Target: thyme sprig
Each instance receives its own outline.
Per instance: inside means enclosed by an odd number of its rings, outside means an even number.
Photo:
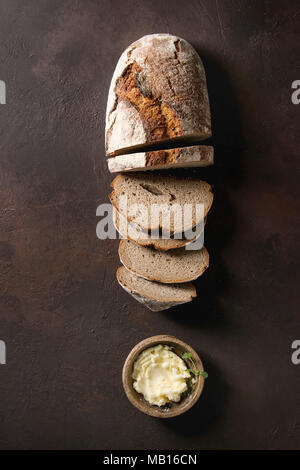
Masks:
[[[199,371],[196,367],[195,363],[192,356],[192,353],[188,353],[186,352],[182,354],[182,359],[187,359],[192,363],[193,369],[189,368],[188,371],[189,372],[196,376],[201,376],[205,379],[208,377],[208,373],[204,371]]]

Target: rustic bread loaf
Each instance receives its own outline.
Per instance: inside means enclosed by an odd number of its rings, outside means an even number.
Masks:
[[[213,165],[214,155],[213,147],[198,145],[200,146],[195,146],[163,150],[149,151],[116,156],[108,159],[108,168],[111,173],[120,172],[136,171],[157,170],[175,168],[203,167],[206,166]]]
[[[163,142],[167,145],[170,141],[183,140],[187,143],[201,140],[211,136],[211,124],[209,103],[205,73],[202,62],[198,54],[190,44],[181,38],[167,34],[151,34],[143,37],[129,46],[122,54],[115,69],[109,91],[106,115],[106,155],[115,155],[131,151],[135,148],[139,148]]]
[[[168,285],[143,279],[135,275],[122,266],[117,271],[117,280],[122,287],[138,301],[144,304],[152,311],[160,311],[165,310],[174,306],[188,302],[197,296],[196,290],[192,283],[187,283],[178,285],[174,284],[170,284]]]
[[[202,275],[209,265],[209,255],[205,247],[198,251],[195,250],[187,251],[184,247],[164,252],[147,247],[140,246],[126,239],[121,239],[119,247],[119,256],[122,263],[129,271],[145,279],[152,280],[164,283],[178,283],[187,282],[195,279]]]
[[[212,204],[213,198],[213,193],[209,184],[198,179],[186,179],[167,176],[163,177],[152,173],[130,173],[118,175],[113,181],[111,186],[115,189],[109,196],[112,204],[129,222],[133,222],[141,229],[147,231],[157,231],[170,232],[171,234],[182,233],[191,229],[199,224],[207,214]],[[160,207],[164,210],[160,212]]]
[[[200,236],[206,222],[205,218],[203,224],[202,222],[196,231],[193,227],[193,230],[196,234],[193,238],[184,238],[180,239],[170,238],[153,238],[150,234],[140,230],[134,223],[128,222],[126,218],[121,215],[114,207],[113,210],[113,218],[114,224],[117,230],[122,237],[130,240],[139,245],[144,246],[152,247],[158,250],[165,251],[178,248],[185,246],[194,241]]]

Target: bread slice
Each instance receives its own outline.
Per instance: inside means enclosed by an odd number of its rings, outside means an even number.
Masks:
[[[197,296],[195,288],[192,283],[180,284],[181,285],[171,284],[167,285],[151,281],[146,280],[135,275],[134,275],[123,266],[117,270],[117,280],[122,287],[138,301],[146,306],[153,311],[162,311],[177,305],[189,302],[190,301]]]
[[[133,222],[140,228],[145,231],[160,231],[172,234],[187,232],[200,223],[206,216],[213,202],[213,195],[211,186],[207,183],[198,179],[188,179],[145,173],[130,173],[118,175],[113,181],[111,186],[115,189],[109,196],[112,204],[129,222]]]
[[[188,251],[183,248],[176,249],[165,252],[146,247],[142,247],[128,240],[124,239],[120,241],[119,250],[120,261],[130,272],[146,279],[168,284],[171,283],[179,283],[188,282],[197,278],[202,275],[209,265],[209,255],[205,247],[200,250],[194,250]]]
[[[206,221],[204,218],[204,223],[201,223],[197,229],[197,233],[194,237],[189,239],[183,238],[184,239],[166,238],[152,238],[150,234],[139,230],[137,226],[133,223],[129,222],[113,207],[113,218],[114,224],[117,230],[122,237],[130,240],[139,245],[148,247],[152,247],[158,250],[165,251],[178,248],[185,246],[194,241],[202,234]],[[193,231],[195,232],[195,228]]]
[[[195,142],[211,136],[211,123],[209,102],[204,68],[201,59],[193,47],[183,39],[169,34],[151,34],[143,37],[129,46],[120,57],[113,75],[109,91],[106,115],[106,151],[107,155],[123,154],[138,148],[148,147],[159,142],[167,144],[176,141]]]
[[[213,165],[214,157],[214,151],[212,146],[197,145],[199,146],[194,146],[164,150],[151,151],[121,155],[108,159],[108,168],[111,173],[120,172],[156,170],[175,168],[203,167]]]

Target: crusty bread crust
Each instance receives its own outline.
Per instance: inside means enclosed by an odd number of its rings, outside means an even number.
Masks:
[[[202,62],[198,54],[190,44],[181,38],[167,34],[154,34],[143,37],[129,46],[122,54],[115,69],[109,91],[106,115],[106,153],[111,156],[126,152],[129,148],[148,145],[154,143],[186,138],[191,140],[204,139],[211,136],[211,125],[210,112],[205,73]]]
[[[214,159],[214,151],[212,146],[197,145],[199,146],[193,146],[181,148],[177,148],[166,150],[149,151],[116,156],[108,159],[108,168],[111,173],[119,172],[140,171],[176,168],[203,167],[206,166],[213,165]]]

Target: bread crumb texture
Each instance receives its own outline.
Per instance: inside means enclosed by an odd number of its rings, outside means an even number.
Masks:
[[[129,222],[133,222],[143,230],[158,230],[167,231],[172,234],[190,230],[201,222],[209,211],[213,201],[213,195],[211,186],[202,180],[171,177],[158,176],[160,175],[132,173],[133,174],[122,174],[117,176],[112,183],[114,190],[109,196],[112,204]]]
[[[195,250],[187,251],[183,248],[179,248],[165,252],[159,251],[148,247],[144,247],[137,245],[129,240],[122,239],[120,243],[119,248],[119,255],[121,263],[132,273],[145,279],[166,283],[176,283],[187,282],[195,279],[202,275],[209,265],[209,255],[205,247],[200,250]]]

